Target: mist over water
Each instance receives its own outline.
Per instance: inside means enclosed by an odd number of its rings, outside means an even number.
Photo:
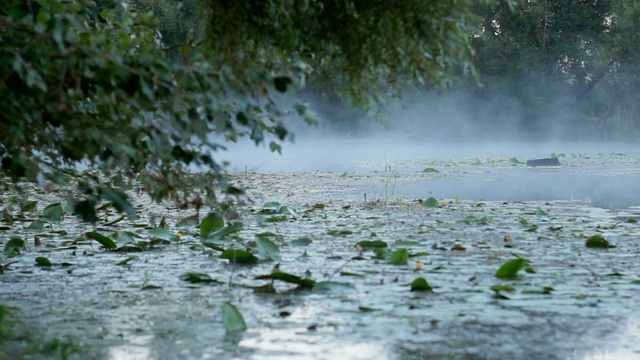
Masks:
[[[320,126],[311,127],[293,118],[286,124],[295,135],[295,141],[283,143],[282,155],[270,152],[265,145],[257,146],[248,141],[228,145],[228,151],[219,153],[219,159],[230,161],[229,172],[313,171],[348,173],[352,172],[390,174],[408,178],[430,165],[442,173],[442,177],[425,180],[398,181],[394,186],[394,196],[412,198],[434,197],[479,200],[576,200],[600,207],[615,208],[640,206],[640,195],[635,191],[640,183],[640,171],[633,160],[640,157],[639,143],[614,139],[607,141],[587,119],[578,126],[568,113],[569,107],[540,109],[549,114],[548,122],[531,125],[525,121],[522,107],[503,94],[482,102],[462,91],[443,94],[412,95],[402,101],[397,101],[385,108],[383,120],[377,120],[341,105],[312,98],[310,104],[321,120]],[[563,167],[548,169],[527,168],[524,164],[526,160],[551,157],[560,154]],[[514,158],[523,163],[517,166],[501,167],[489,166],[485,163],[497,158],[508,159]],[[375,193],[382,184],[371,182],[363,184],[363,190]],[[610,161],[605,157],[618,154],[633,157],[622,161]]]

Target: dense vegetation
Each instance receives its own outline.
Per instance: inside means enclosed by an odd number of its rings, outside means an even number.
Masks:
[[[273,91],[285,92],[292,88],[302,88],[310,78],[350,97],[357,104],[370,107],[383,101],[388,92],[407,84],[445,85],[451,78],[452,69],[470,68],[468,35],[471,26],[473,1],[414,2],[302,1],[278,0],[258,2],[212,1],[203,3],[138,0],[130,4],[111,0],[89,1],[10,0],[0,7],[0,70],[3,112],[0,124],[0,155],[4,172],[14,180],[61,181],[78,165],[102,171],[100,176],[82,173],[75,208],[86,220],[95,221],[95,204],[101,199],[112,201],[121,210],[133,213],[124,192],[134,179],[157,201],[170,197],[184,205],[216,202],[217,189],[232,193],[241,192],[225,182],[223,165],[215,160],[215,154],[225,143],[245,136],[258,143],[267,141],[274,152],[289,135],[281,117],[291,111],[311,122],[313,118],[302,103],[289,110],[278,107],[270,96]],[[190,173],[195,167],[206,171]]]

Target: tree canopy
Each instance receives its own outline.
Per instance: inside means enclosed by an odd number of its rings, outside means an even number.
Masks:
[[[445,85],[455,73],[470,68],[469,33],[473,23],[473,1],[314,1],[272,0],[256,2],[237,1],[177,2],[137,0],[130,3],[113,0],[91,1],[7,0],[0,7],[0,91],[5,95],[0,98],[0,151],[2,170],[15,181],[61,182],[70,177],[79,178],[79,192],[74,195],[75,209],[87,220],[95,220],[93,209],[100,199],[111,200],[120,210],[132,212],[124,191],[135,181],[158,202],[169,197],[182,203],[199,205],[217,200],[216,194],[242,192],[225,181],[223,165],[216,160],[216,152],[224,147],[224,142],[247,137],[258,143],[267,141],[272,151],[280,151],[280,142],[289,136],[282,115],[292,111],[312,122],[312,116],[303,103],[291,110],[278,107],[269,95],[274,91],[285,92],[304,87],[310,79],[347,95],[357,104],[368,106],[382,101],[389,92],[407,84]],[[75,171],[78,166],[101,172]]]

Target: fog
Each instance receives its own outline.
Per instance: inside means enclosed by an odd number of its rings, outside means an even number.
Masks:
[[[392,173],[401,179],[403,175],[418,174],[430,163],[443,174],[440,178],[407,181],[399,180],[394,185],[395,196],[413,198],[432,195],[443,198],[459,197],[476,200],[578,200],[600,207],[627,207],[640,205],[640,199],[632,190],[640,186],[640,173],[635,166],[640,154],[638,143],[621,137],[604,136],[604,131],[588,119],[581,119],[579,109],[567,99],[558,96],[555,103],[540,107],[537,121],[526,120],[525,107],[503,90],[480,97],[466,89],[454,89],[446,93],[435,91],[424,94],[410,94],[403,99],[394,101],[382,110],[383,119],[375,119],[334,100],[330,101],[308,94],[302,96],[321,121],[317,127],[312,127],[295,118],[287,119],[287,125],[294,135],[294,141],[283,143],[282,155],[270,152],[265,144],[258,146],[248,141],[229,144],[228,151],[217,154],[219,159],[230,162],[229,172],[312,171],[351,173]],[[549,157],[553,154],[562,154],[561,167],[550,169],[528,168],[523,164],[517,166],[487,167],[482,163],[498,158],[515,158],[519,161]],[[374,191],[381,185],[371,181],[363,185],[363,191]],[[285,97],[276,100],[282,107],[293,99]],[[478,165],[475,169],[468,166],[472,158]],[[459,176],[466,171],[472,171],[474,176]],[[616,161],[614,154],[626,154]]]

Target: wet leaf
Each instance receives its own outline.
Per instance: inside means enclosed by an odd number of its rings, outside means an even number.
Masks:
[[[260,259],[249,252],[244,250],[240,250],[228,249],[223,252],[218,258],[226,259],[230,260],[230,263],[235,264],[257,264]]]
[[[18,237],[13,237],[6,243],[4,249],[4,253],[10,256],[19,255],[20,255],[23,250],[24,250],[25,246],[24,240]]]
[[[537,208],[534,214],[538,216],[544,216],[548,215],[548,213],[544,211],[540,208]]]
[[[239,231],[242,230],[243,226],[241,222],[236,222],[231,225],[229,225],[225,226],[218,230],[211,233],[206,237],[209,239],[221,239],[231,234]]]
[[[225,330],[228,333],[235,333],[245,331],[247,327],[246,323],[242,315],[239,311],[233,304],[229,302],[225,302],[222,306],[222,319]]]
[[[35,260],[36,264],[40,266],[47,267],[51,267],[52,265],[51,261],[48,258],[44,257],[37,257]]]
[[[24,229],[29,230],[39,231],[43,229],[45,223],[41,220],[36,220]]]
[[[432,207],[434,208],[439,206],[439,203],[437,199],[433,197],[430,197],[423,201],[423,206],[428,207]]]
[[[124,215],[121,216],[115,219],[104,224],[104,226],[111,226],[117,224],[117,223],[122,221],[122,220],[126,219],[126,216]],[[83,220],[88,221],[90,221],[91,220],[88,220],[83,218]],[[96,222],[94,221],[92,221],[92,222]]]
[[[120,266],[127,265],[128,265],[129,262],[139,259],[137,256],[131,256],[115,264]]]
[[[303,237],[287,242],[287,245],[292,246],[307,246],[312,243],[312,240],[310,238],[306,237]]]
[[[416,279],[411,283],[411,291],[432,291],[433,289],[428,283],[426,279],[425,279],[421,277]]]
[[[207,237],[211,233],[219,230],[224,227],[224,222],[223,218],[218,215],[214,213],[211,213],[204,219],[202,221],[199,225],[202,237]]]
[[[63,206],[59,203],[55,203],[49,205],[43,210],[41,219],[44,221],[57,223],[61,222],[63,214]]]
[[[324,281],[318,282],[313,286],[313,293],[322,292],[341,292],[353,290],[353,288],[350,284],[338,282],[328,281]]]
[[[36,200],[32,201],[29,201],[23,204],[21,208],[21,211],[28,212],[33,211],[37,205],[38,203],[38,201],[34,201]]]
[[[333,236],[344,236],[353,234],[353,231],[349,230],[339,230],[335,229],[337,230],[327,230],[327,234]]]
[[[519,271],[527,265],[528,260],[522,258],[518,258],[504,263],[498,270],[495,276],[499,278],[512,278],[516,276]]]
[[[97,232],[88,232],[84,234],[86,235],[86,236],[97,241],[101,244],[106,248],[110,250],[116,249],[117,245],[112,239]]]
[[[179,228],[191,228],[195,227],[199,225],[199,218],[197,214],[195,215],[184,218],[177,222],[175,226]]]
[[[218,281],[212,278],[207,274],[205,273],[193,272],[190,272],[180,275],[181,280],[193,283],[217,283]]]
[[[270,279],[273,280],[277,280],[298,285],[302,288],[312,288],[316,283],[315,281],[307,278],[301,278],[301,277],[284,272],[280,271],[275,271],[270,274],[257,276],[255,279],[262,280]]]
[[[389,264],[396,265],[404,265],[408,264],[409,254],[407,249],[399,249],[393,253],[390,260],[389,259]]]
[[[149,285],[145,285],[140,289],[143,290],[160,290],[164,287],[158,285],[148,284]]]
[[[256,242],[259,254],[262,259],[269,259],[277,262],[280,258],[280,251],[279,247],[265,236],[256,236]]]
[[[363,249],[378,248],[387,248],[388,244],[384,241],[378,240],[373,241],[369,241],[365,240],[366,241],[361,241],[356,244],[356,246],[358,246]]]
[[[429,167],[424,169],[421,171],[424,173],[439,173],[439,171],[438,170],[434,168]]]
[[[165,229],[160,228],[156,228],[149,231],[148,233],[154,238],[160,239],[172,242],[177,242],[179,241],[179,237],[178,237],[173,233]]]
[[[586,247],[593,248],[612,248],[616,246],[612,245],[605,239],[600,235],[594,235],[586,239]]]
[[[534,232],[538,230],[538,226],[537,225],[533,225],[523,231],[530,232]]]

